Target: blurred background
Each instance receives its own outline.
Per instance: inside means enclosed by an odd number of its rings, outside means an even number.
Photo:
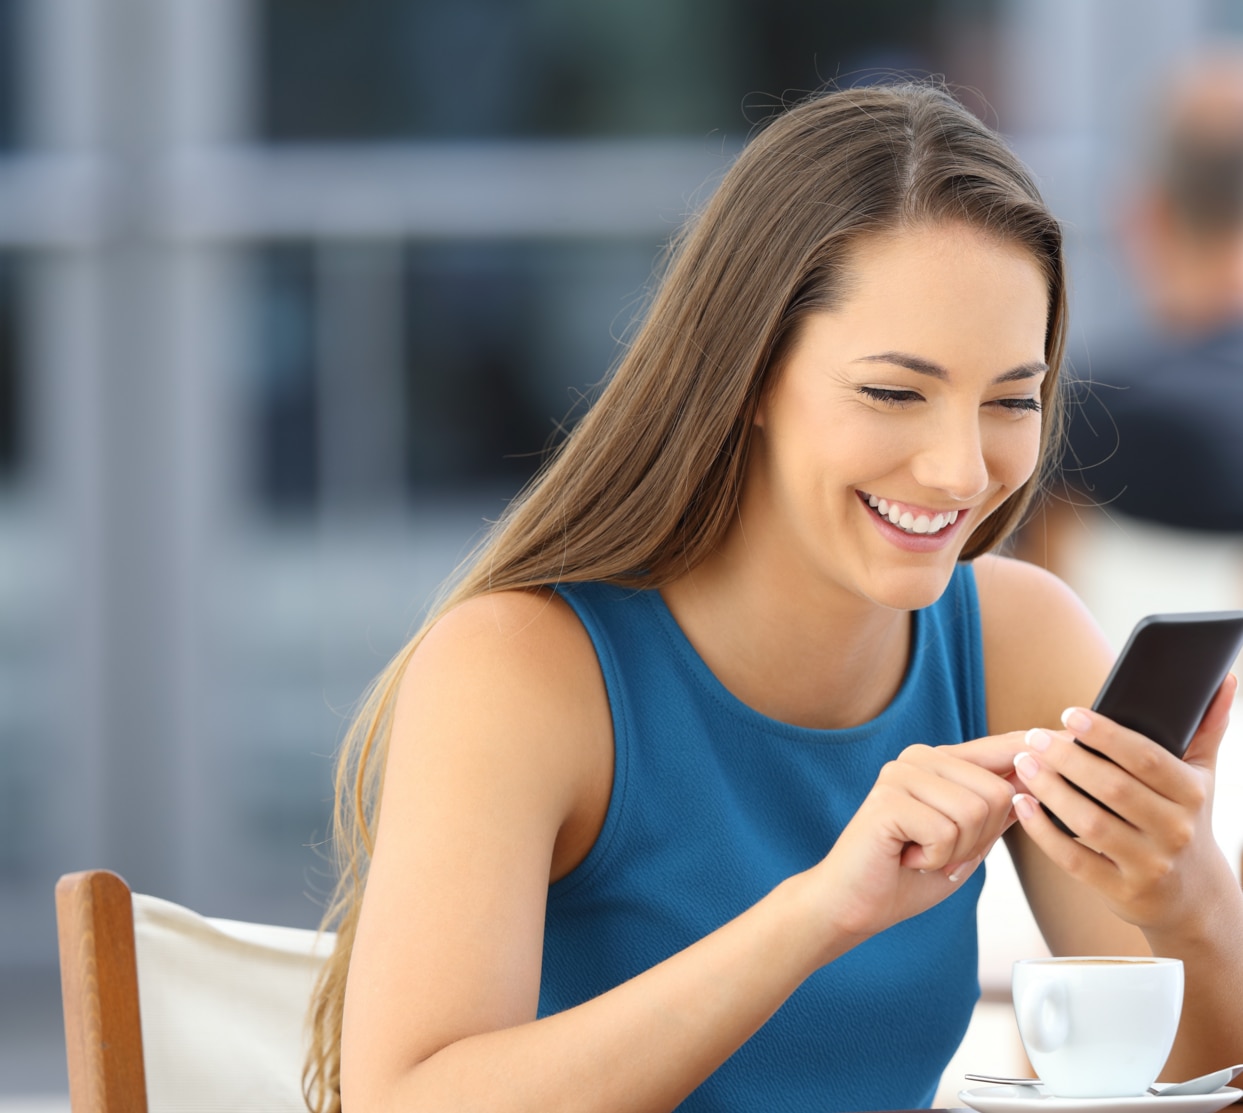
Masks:
[[[431,594],[536,465],[572,408],[607,372],[646,292],[660,248],[758,124],[787,97],[892,69],[944,75],[1023,155],[1070,234],[1074,351],[1082,362],[1143,322],[1110,230],[1112,203],[1135,155],[1155,77],[1193,49],[1243,33],[1243,6],[1224,0],[120,0],[0,0],[0,1099],[63,1102],[64,1073],[52,890],[59,873],[97,865],[118,869],[132,885],[216,915],[314,926],[330,881],[324,855],[332,755],[355,699],[416,625]]]

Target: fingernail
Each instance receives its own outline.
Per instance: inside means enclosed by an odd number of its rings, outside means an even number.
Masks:
[[[1040,771],[1040,764],[1028,752],[1019,752],[1013,759],[1014,768],[1025,780],[1029,779]]]
[[[1078,708],[1069,708],[1063,712],[1061,719],[1064,726],[1069,730],[1079,733],[1088,731],[1092,724],[1092,720],[1085,712]]]
[[[1051,741],[1051,735],[1046,731],[1039,728],[1033,728],[1026,733],[1025,738],[1026,745],[1035,750],[1043,752],[1048,749]]]
[[[1026,794],[1020,793],[1013,796],[1013,805],[1016,815],[1021,819],[1028,819],[1035,815],[1038,808],[1037,803],[1034,798]]]
[[[961,863],[954,867],[947,877],[950,882],[955,883],[959,881],[970,873],[981,859],[977,857]]]

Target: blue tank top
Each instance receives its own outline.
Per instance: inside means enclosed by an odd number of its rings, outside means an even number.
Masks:
[[[539,1015],[549,1015],[588,1000],[662,961],[735,917],[788,877],[815,864],[827,853],[874,783],[881,766],[911,743],[954,743],[987,734],[978,605],[972,569],[960,564],[940,601],[913,615],[911,664],[894,701],[873,721],[845,730],[812,730],[769,719],[740,702],[716,679],[686,638],[658,593],[595,583],[560,587],[594,642],[610,703],[616,751],[612,795],[601,834],[582,864],[548,890]],[[978,996],[976,906],[984,872],[981,867],[954,896],[856,947],[809,977],[768,1021],[679,1107],[697,1113],[828,1113],[833,1110],[909,1109],[929,1106],[945,1064],[960,1043]]]

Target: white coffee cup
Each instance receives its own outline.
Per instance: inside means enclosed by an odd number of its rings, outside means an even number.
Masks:
[[[1058,1097],[1087,1098],[1142,1096],[1159,1075],[1172,1047],[1181,1014],[1183,991],[1183,965],[1178,959],[1087,956],[1020,960],[1013,966],[1012,985],[1016,1022],[1031,1065],[1049,1093]]]

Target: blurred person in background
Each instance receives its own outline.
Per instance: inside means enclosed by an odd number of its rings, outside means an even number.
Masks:
[[[1166,954],[1184,960],[1187,1003],[1168,1075],[1181,1078],[1230,1061],[1243,1041],[1243,895],[1210,830],[1213,766],[1234,688],[1225,682],[1183,761],[1085,708],[1111,666],[1108,646],[1077,598],[1046,570],[991,554],[1023,514],[1050,446],[1067,317],[1061,228],[1006,145],[939,87],[919,84],[852,89],[806,100],[763,128],[680,239],[646,317],[601,396],[373,689],[340,756],[335,839],[343,870],[329,924],[340,931],[313,1004],[307,1102],[318,1110],[813,1111],[926,1107],[979,997],[976,916],[984,856],[1004,833],[1034,914],[1055,954]],[[1056,829],[1041,801],[1081,834],[1078,841]]]
[[[1087,362],[1081,381],[1068,381],[1066,446],[1061,471],[1032,519],[1018,534],[1015,554],[1045,566],[1073,583],[1076,546],[1102,514],[1118,514],[1177,529],[1243,534],[1243,50],[1222,48],[1198,58],[1174,76],[1154,117],[1147,165],[1124,209],[1120,236],[1151,326],[1102,363]]]

